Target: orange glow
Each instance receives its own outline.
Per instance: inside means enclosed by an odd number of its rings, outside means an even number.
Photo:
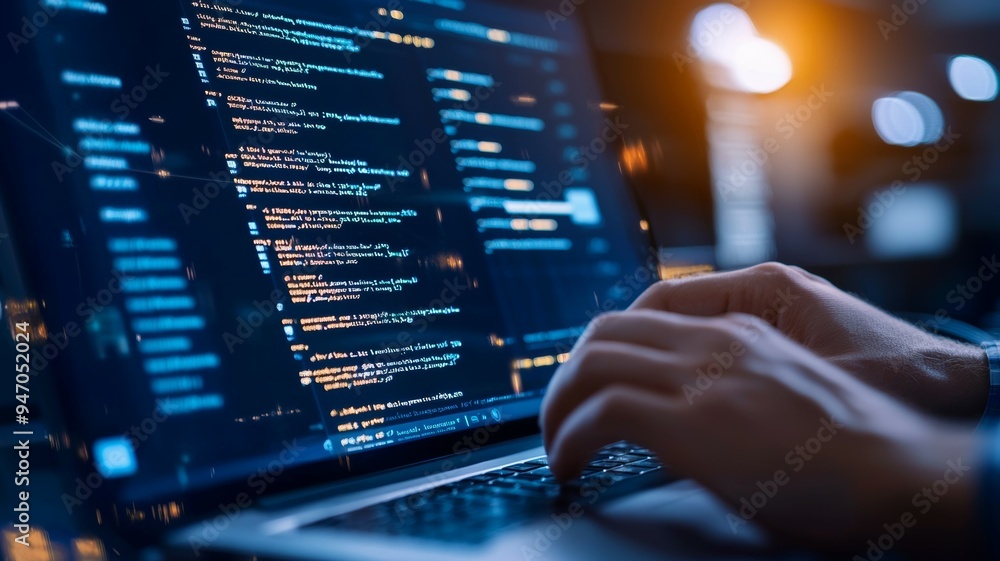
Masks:
[[[621,156],[621,164],[624,172],[631,177],[648,172],[650,161],[648,152],[644,143],[640,142],[627,144],[624,149]]]

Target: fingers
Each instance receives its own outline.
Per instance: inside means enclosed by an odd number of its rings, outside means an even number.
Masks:
[[[758,318],[749,315],[731,314],[718,318],[700,318],[681,316],[664,312],[637,311],[611,315],[590,328],[585,340],[557,372],[549,386],[543,405],[540,419],[546,444],[551,444],[567,419],[588,400],[609,386],[625,386],[651,394],[670,397],[682,396],[684,385],[692,384],[710,362],[720,362],[720,366],[729,369],[746,351],[745,340],[759,338],[771,328]]]
[[[609,387],[594,395],[572,413],[560,428],[548,450],[551,470],[561,479],[571,479],[579,475],[587,463],[600,448],[624,439],[655,450],[666,450],[672,424],[671,413],[676,407],[671,403],[677,400],[637,388],[618,385]]]
[[[664,350],[673,350],[682,346],[687,332],[678,328],[685,318],[655,310],[633,310],[635,311],[609,313],[599,316],[592,321],[576,344],[577,349],[591,341],[598,340],[624,342]]]
[[[696,363],[685,364],[683,355],[655,350],[635,344],[610,341],[592,341],[574,353],[571,359],[560,369],[549,388],[542,409],[541,422],[545,441],[551,443],[555,437],[555,433],[568,417],[588,399],[610,385],[623,385],[650,393],[666,395],[679,393],[682,386],[695,377]]]
[[[659,283],[645,293],[631,306],[630,310],[649,309],[673,312],[679,314],[708,317],[734,312],[760,316],[775,308],[776,300],[780,299],[782,291],[795,290],[807,291],[814,280],[799,269],[773,263],[769,263],[738,271],[701,276]]]

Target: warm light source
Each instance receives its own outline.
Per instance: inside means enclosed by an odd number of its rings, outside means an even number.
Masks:
[[[702,60],[716,67],[721,73],[708,72],[709,80],[718,86],[751,93],[771,93],[780,89],[790,82],[793,72],[792,63],[787,53],[777,44],[760,36],[749,15],[739,7],[726,3],[717,3],[702,9],[695,17],[691,28],[689,41],[693,49]]]
[[[965,55],[955,57],[950,61],[948,71],[951,84],[958,95],[964,99],[972,101],[988,102],[996,100],[1000,91],[1000,81],[996,70],[989,62],[977,57]]]
[[[742,90],[754,93],[769,93],[777,91],[789,83],[792,77],[792,64],[790,58],[780,46],[766,39],[755,37],[742,44],[734,57],[734,62],[732,70],[736,83]]]
[[[739,46],[748,39],[758,37],[758,32],[749,15],[743,10],[731,4],[725,3],[717,3],[708,6],[698,12],[693,21],[689,39],[690,43],[701,59],[724,64],[731,60],[732,55]]]

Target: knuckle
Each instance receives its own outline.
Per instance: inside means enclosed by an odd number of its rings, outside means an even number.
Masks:
[[[733,318],[734,314],[726,314],[724,315],[715,317],[710,320],[708,332],[718,342],[731,341],[739,337],[739,329],[740,325]]]
[[[601,424],[613,420],[618,414],[625,402],[625,396],[621,388],[612,387],[604,390],[597,395],[594,399],[594,418]]]
[[[798,266],[789,266],[790,269],[808,280],[812,280],[812,275],[806,270]]]
[[[596,362],[616,354],[619,348],[617,343],[605,341],[594,341],[589,346],[592,360]]]
[[[598,336],[605,333],[621,320],[624,312],[616,311],[602,314],[594,318],[588,327],[588,334],[591,336]]]
[[[608,356],[613,353],[608,344],[597,341],[593,341],[574,351],[572,359],[576,366],[573,372],[574,378],[585,374],[596,366],[603,363]]]
[[[680,281],[676,279],[670,280],[660,280],[651,286],[649,290],[658,295],[666,294],[667,293],[677,286]]]
[[[587,365],[593,363],[597,351],[598,344],[594,342],[591,342],[573,351],[572,356],[572,361],[578,365]]]
[[[794,278],[799,274],[793,268],[781,263],[775,262],[768,262],[756,266],[751,269],[754,273],[773,279],[786,280]]]
[[[763,319],[755,315],[740,313],[731,313],[719,317],[718,331],[721,336],[718,344],[731,346],[737,343],[747,345],[773,330],[773,326]]]
[[[742,313],[733,313],[725,315],[724,319],[742,332],[748,329],[763,330],[772,328],[772,326],[760,317],[755,315]]]

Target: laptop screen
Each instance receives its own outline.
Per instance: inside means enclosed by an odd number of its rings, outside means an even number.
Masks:
[[[29,0],[6,6],[13,74],[0,84],[4,202],[12,238],[31,288],[20,305],[43,309],[45,344],[35,348],[32,369],[40,375],[58,366],[67,432],[80,440],[82,453],[123,500],[148,499],[243,479],[267,465],[325,463],[350,476],[351,461],[377,454],[382,469],[417,457],[390,452],[432,439],[537,416],[545,386],[593,315],[625,307],[654,279],[656,261],[612,151],[629,127],[605,111],[578,15],[468,0],[130,2],[106,0]]]

